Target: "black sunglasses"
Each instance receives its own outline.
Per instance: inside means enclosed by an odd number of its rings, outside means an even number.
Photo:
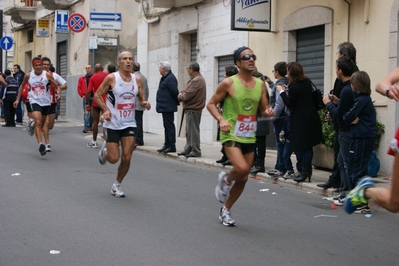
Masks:
[[[250,60],[251,56],[255,61],[257,58],[255,54],[246,54],[244,55],[240,58],[237,60],[243,60],[247,61],[245,60]]]

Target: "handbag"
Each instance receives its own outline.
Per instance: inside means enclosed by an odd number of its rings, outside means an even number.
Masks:
[[[321,91],[316,87],[314,83],[310,80],[312,88],[312,96],[314,105],[316,110],[318,111],[324,108],[325,106],[324,102],[323,101],[323,95]]]

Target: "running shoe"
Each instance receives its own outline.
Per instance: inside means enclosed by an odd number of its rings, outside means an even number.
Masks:
[[[294,171],[290,170],[288,170],[283,176],[284,179],[290,179],[294,178]]]
[[[47,152],[51,152],[51,145],[49,144],[47,144],[45,150]]]
[[[87,145],[87,147],[92,148],[98,148],[98,143],[95,141],[91,141],[93,142],[89,142]]]
[[[231,216],[231,211],[226,209],[227,208],[223,207],[220,209],[219,218],[220,222],[221,221],[224,226],[235,226],[235,221]]]
[[[229,193],[230,187],[231,189],[231,183],[230,185],[226,183],[227,175],[227,173],[223,171],[219,173],[218,179],[218,183],[216,187],[215,188],[215,195],[218,201],[222,203],[224,203]]]
[[[120,185],[116,185],[114,183],[111,189],[111,194],[116,197],[125,197],[125,193],[120,189]]]
[[[345,211],[350,214],[354,213],[357,209],[357,208],[368,204],[368,200],[365,198],[364,193],[365,189],[374,186],[374,184],[373,180],[369,177],[365,177],[359,181],[357,185],[354,189],[350,191],[345,202]]]
[[[266,172],[268,173],[266,174],[270,175],[274,175],[278,172],[280,172],[280,171],[276,169],[273,169]]]
[[[41,155],[44,156],[46,153],[46,146],[42,143],[40,143],[38,148]]]
[[[99,152],[99,161],[101,165],[103,165],[107,162],[106,153],[106,142],[104,141],[102,146]]]
[[[356,208],[357,209],[353,212],[356,214],[368,214],[370,213],[370,209],[368,205],[368,204],[364,205]]]
[[[333,201],[333,203],[337,206],[343,206],[345,202],[345,198],[341,199],[341,198],[338,199]]]
[[[28,125],[28,132],[29,136],[33,136],[34,134],[34,120],[32,119],[30,119]]]

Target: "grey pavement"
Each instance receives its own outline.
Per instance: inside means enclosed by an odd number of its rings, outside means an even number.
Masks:
[[[221,151],[221,145],[219,142],[215,142],[211,145],[201,143],[201,147],[202,157],[192,158],[186,158],[183,156],[178,156],[177,153],[169,153],[165,155],[156,151],[163,146],[164,140],[164,136],[163,135],[144,132],[144,146],[138,146],[135,152],[144,152],[158,156],[180,161],[183,163],[187,163],[196,164],[200,166],[220,169],[220,171],[228,171],[232,166],[223,166],[215,162],[222,157]],[[261,179],[266,182],[276,183],[281,186],[290,187],[298,189],[302,189],[310,192],[319,194],[327,198],[338,194],[333,192],[334,189],[323,190],[316,185],[327,181],[331,172],[327,170],[314,168],[312,173],[311,182],[307,182],[298,183],[291,179],[284,180],[282,177],[275,181],[266,173],[259,173],[256,175],[250,175],[251,178]],[[276,150],[266,149],[265,167],[266,171],[273,169],[276,161]],[[79,126],[83,128],[83,123],[76,121],[70,121],[61,117],[55,126]],[[389,187],[391,182],[389,177],[380,175],[372,180],[380,186]],[[176,141],[176,146],[177,152],[182,152],[186,139],[179,136]],[[82,137],[86,137],[89,141],[92,137],[91,133],[86,134],[82,133]],[[102,128],[99,126],[99,134],[97,140],[101,142],[100,134],[102,134]],[[291,158],[295,169],[296,158],[293,154]]]

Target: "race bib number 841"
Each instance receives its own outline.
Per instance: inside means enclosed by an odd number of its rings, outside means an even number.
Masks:
[[[234,133],[235,136],[240,137],[247,137],[249,138],[254,136],[254,132],[256,131],[256,115],[252,115],[248,116],[239,114],[237,118]]]

